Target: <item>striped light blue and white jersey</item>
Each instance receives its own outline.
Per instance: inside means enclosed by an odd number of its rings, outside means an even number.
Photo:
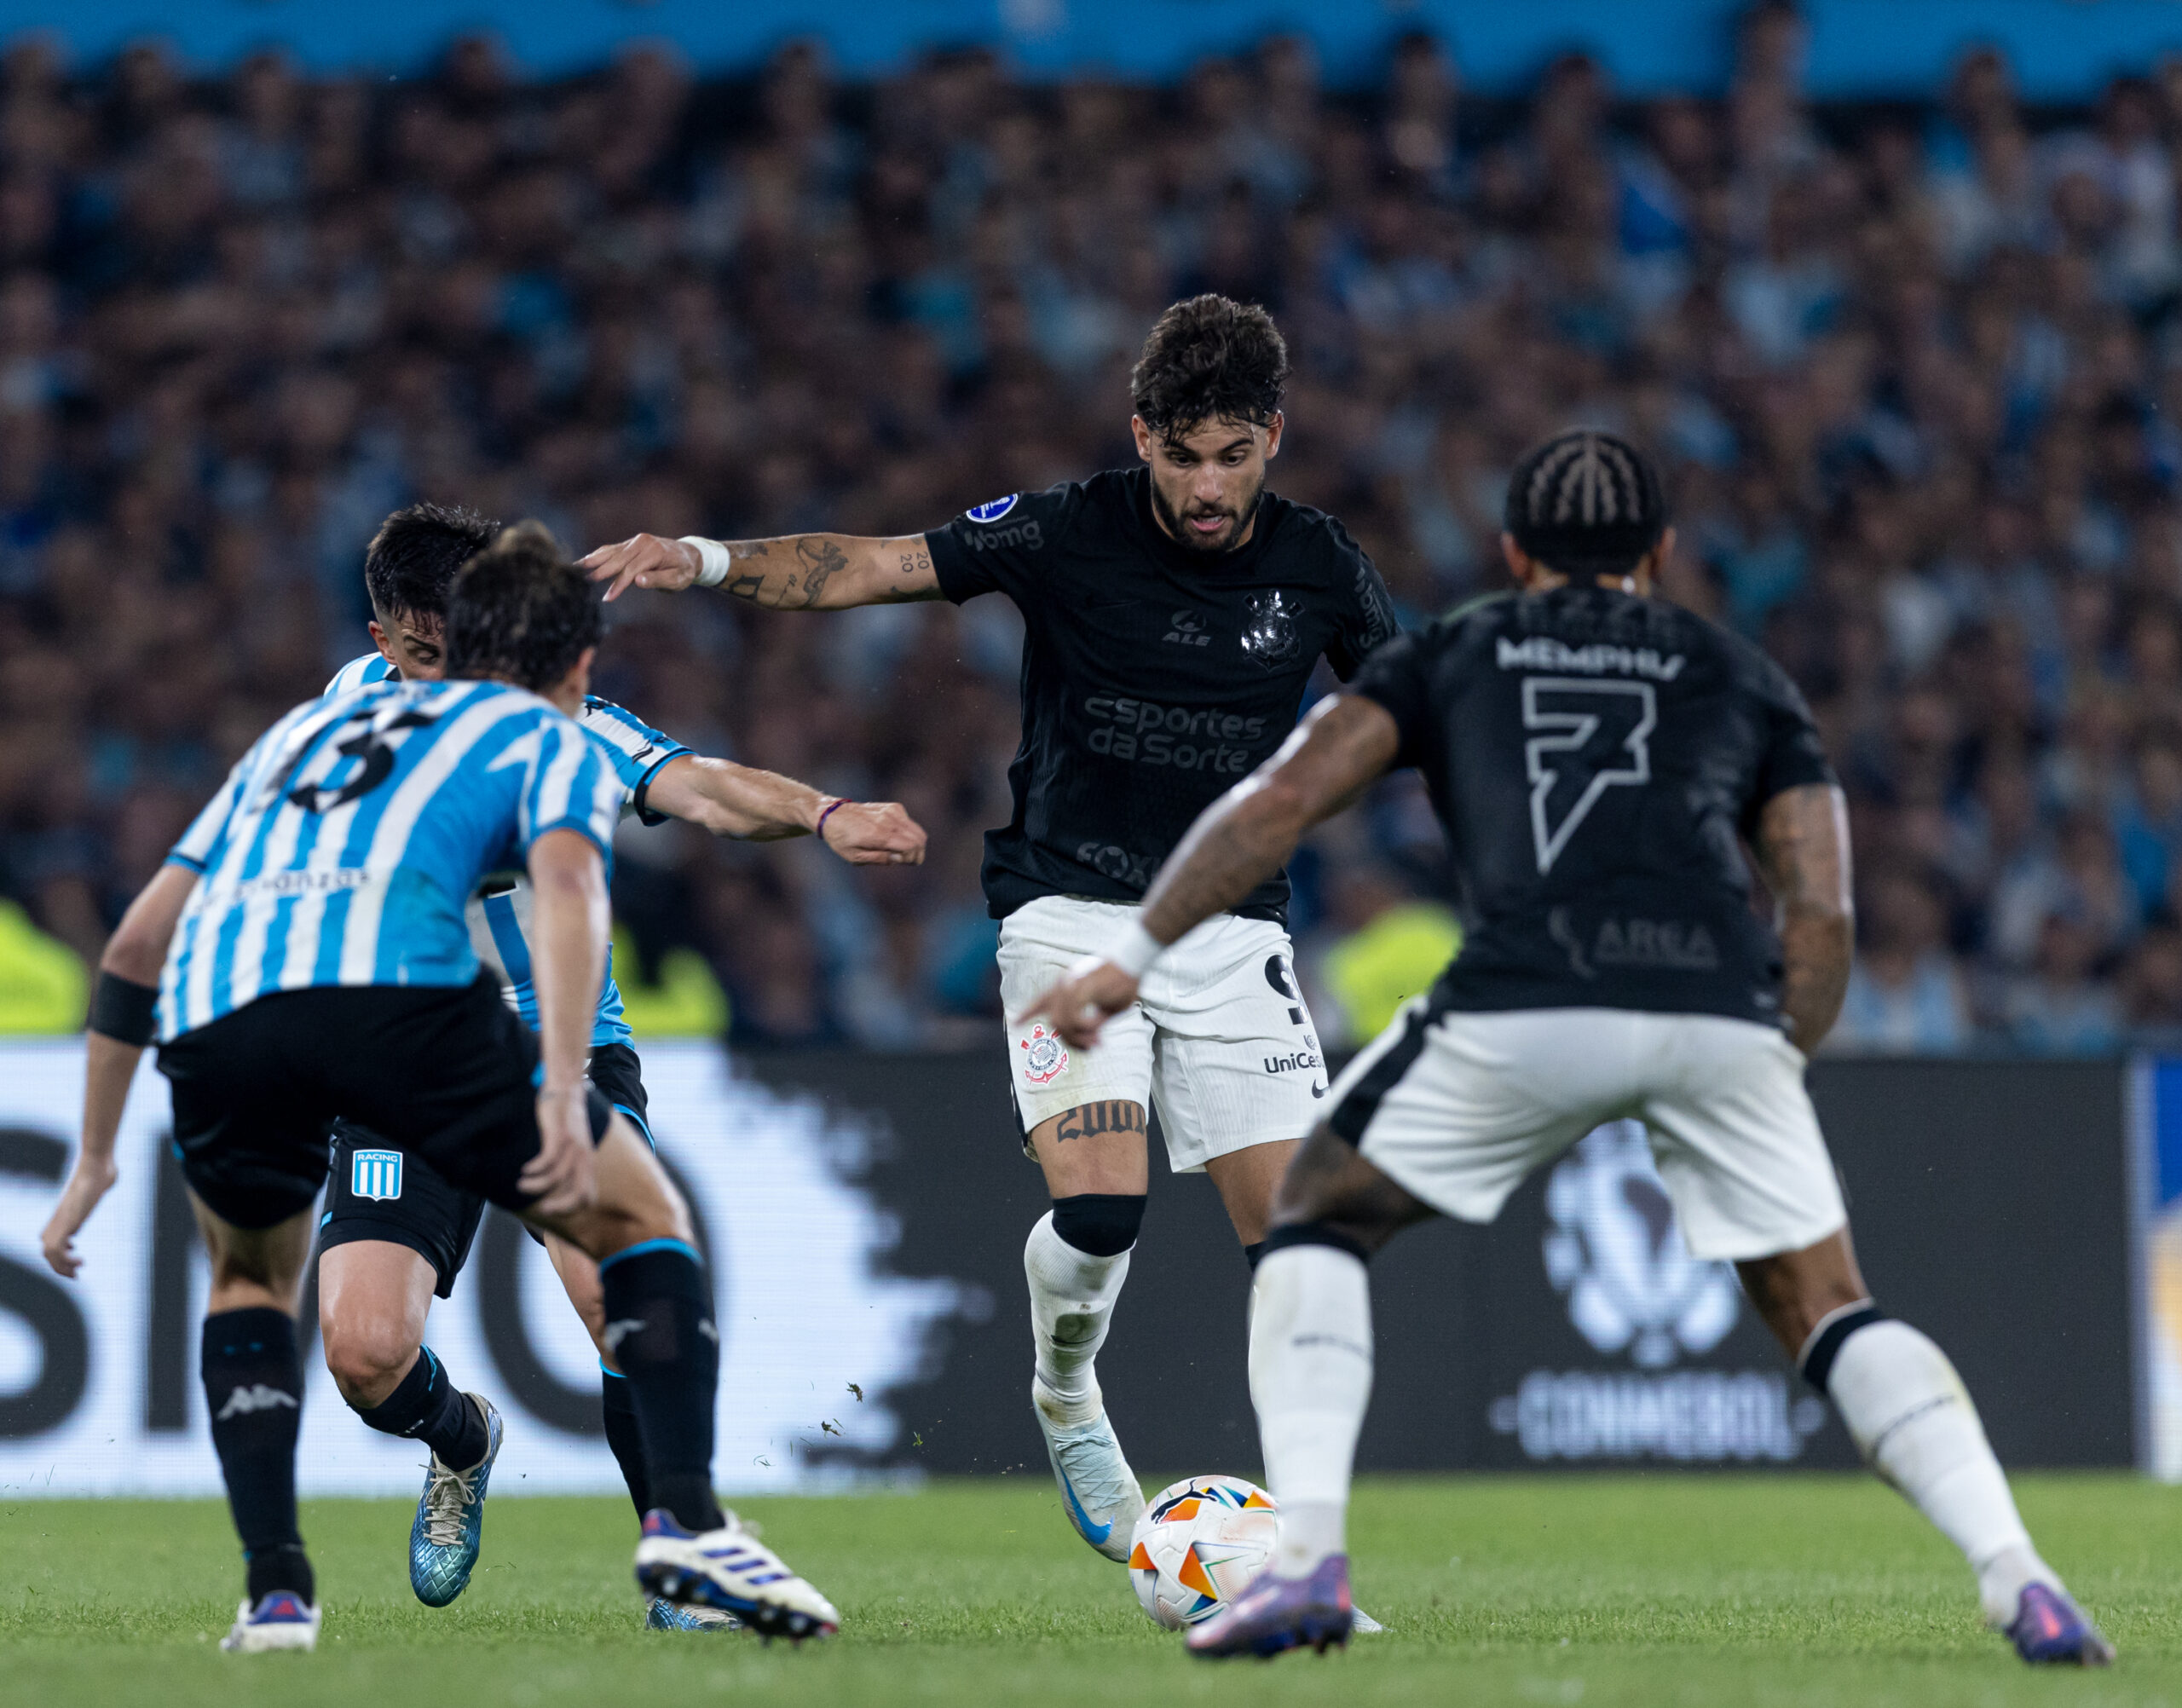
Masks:
[[[468,681],[417,684],[390,680],[298,706],[257,741],[168,857],[200,874],[183,909],[159,984],[159,1037],[169,1042],[269,993],[328,985],[459,986],[474,980],[480,966],[464,915],[468,900],[487,875],[522,867],[536,839],[558,828],[586,834],[610,860],[612,835],[626,793],[604,747],[538,695],[504,684]]]
[[[501,978],[505,998],[531,1028],[539,1024],[528,940],[531,911],[531,890],[526,875],[496,877],[470,903],[468,915],[472,946],[482,961]],[[644,791],[664,765],[692,750],[647,724],[621,707],[595,695],[587,697],[576,721],[602,744],[625,790],[623,811],[651,825],[665,822],[665,816],[651,812],[644,806]],[[610,948],[607,972],[592,1041],[593,1047],[632,1042],[633,1034],[625,1020],[623,998],[614,978]],[[329,696],[365,683],[400,679],[393,666],[378,652],[352,661],[335,675],[326,691]]]
[[[352,661],[340,669],[330,681],[323,694],[328,697],[355,688],[385,680],[399,679],[396,669],[380,652],[374,651]]]

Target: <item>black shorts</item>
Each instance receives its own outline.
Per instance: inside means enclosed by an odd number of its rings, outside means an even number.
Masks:
[[[319,1235],[320,1249],[355,1241],[376,1240],[401,1244],[416,1251],[436,1268],[437,1295],[447,1298],[466,1259],[482,1220],[486,1199],[453,1186],[433,1164],[420,1157],[403,1156],[359,1123],[342,1119],[334,1123],[326,1200]],[[638,1055],[629,1045],[620,1043],[599,1047],[592,1054],[588,1074],[595,1088],[615,1107],[626,1114],[649,1144],[650,1137],[644,1118],[647,1104]]]
[[[421,1157],[456,1188],[517,1210],[530,1203],[517,1178],[540,1149],[534,1105],[535,1040],[501,1000],[496,979],[483,974],[469,987],[322,987],[265,995],[161,1047],[158,1065],[172,1085],[175,1145],[189,1187],[218,1217],[242,1228],[269,1228],[307,1209],[327,1179],[331,1128],[338,1117],[356,1122],[407,1161]],[[593,1139],[602,1137],[611,1116],[605,1097],[590,1097]]]

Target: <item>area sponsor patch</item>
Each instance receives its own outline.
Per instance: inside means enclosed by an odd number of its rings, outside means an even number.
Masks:
[[[1023,1063],[1025,1080],[1034,1084],[1045,1085],[1068,1068],[1070,1059],[1066,1047],[1057,1036],[1048,1034],[1042,1025],[1035,1025],[1029,1038],[1019,1042],[1026,1053]]]
[[[981,524],[987,524],[999,521],[1009,513],[1019,500],[1020,493],[1015,493],[970,508],[965,513],[968,520]]]

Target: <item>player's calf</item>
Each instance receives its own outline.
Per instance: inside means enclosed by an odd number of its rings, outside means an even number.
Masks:
[[[201,1333],[200,1370],[213,1440],[235,1527],[247,1561],[247,1591],[223,1647],[238,1652],[313,1646],[317,1630],[315,1575],[298,1532],[294,1464],[303,1397],[302,1369],[292,1311],[311,1233],[308,1209],[264,1228],[243,1228],[227,1222],[198,1197],[193,1205],[211,1263],[212,1280]]]
[[[2102,1666],[2113,1659],[2113,1648],[2070,1599],[2058,1575],[2036,1554],[1971,1398],[1951,1363],[1934,1342],[1908,1324],[1885,1317],[1866,1295],[1844,1230],[1803,1250],[1740,1264],[1746,1290],[1778,1336],[1794,1349],[1799,1369],[1811,1386],[1832,1399],[1866,1461],[1880,1478],[1901,1492],[1960,1549],[1976,1573],[1986,1623],[2007,1636],[2026,1661]]]
[[[1031,1301],[1034,1333],[1033,1406],[1067,1514],[1080,1537],[1117,1562],[1127,1559],[1133,1526],[1144,1504],[1142,1491],[1106,1418],[1094,1372],[1096,1353],[1104,1343],[1144,1213],[1146,1196],[1138,1193],[1077,1193],[1054,1199],[1053,1209],[1034,1226],[1025,1249],[1025,1271]]]

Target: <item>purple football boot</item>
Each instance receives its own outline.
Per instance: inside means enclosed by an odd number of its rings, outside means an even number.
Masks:
[[[2048,1584],[2032,1583],[2022,1591],[2017,1617],[2005,1632],[2024,1662],[2037,1665],[2069,1665],[2100,1668],[2112,1664],[2116,1651],[2066,1594]]]
[[[1231,1605],[1187,1634],[1189,1652],[1209,1659],[1250,1654],[1267,1659],[1293,1648],[1308,1647],[1322,1653],[1328,1647],[1347,1645],[1354,1621],[1346,1555],[1331,1555],[1305,1578],[1282,1578],[1267,1571],[1261,1572]]]

